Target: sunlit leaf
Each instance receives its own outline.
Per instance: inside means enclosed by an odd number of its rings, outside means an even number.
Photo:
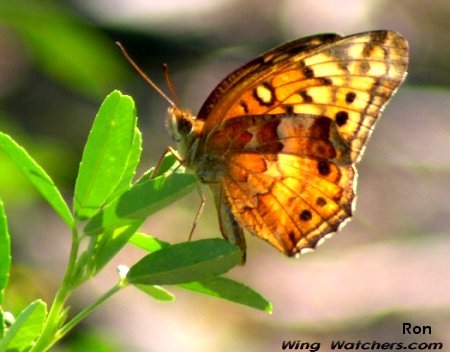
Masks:
[[[142,151],[142,134],[136,126],[132,145],[130,151],[129,156],[124,173],[120,182],[107,201],[107,203],[123,193],[130,188],[131,188],[133,179],[135,175],[138,164],[139,163]]]
[[[194,175],[175,172],[167,174],[151,179],[136,183],[132,188],[113,201],[105,207],[88,222],[84,230],[87,235],[97,235],[139,221],[142,223],[147,217],[190,192],[198,185],[196,177]]]
[[[111,231],[108,231],[101,235],[92,238],[92,242],[94,245],[94,250],[91,257],[89,258],[90,262],[90,270],[91,274],[94,274],[101,270],[127,243],[130,238],[137,230],[141,224],[140,222],[135,222]]]
[[[24,174],[27,179],[32,183],[37,190],[47,201],[61,218],[65,221],[67,225],[72,226],[74,220],[70,211],[67,205],[59,191],[50,177],[45,171],[27,152],[24,148],[19,145],[8,135],[0,132],[0,147],[11,159]]]
[[[10,238],[8,230],[8,226],[7,219],[4,209],[3,203],[0,198],[0,304],[2,304],[4,299],[4,291],[7,286],[10,273],[11,261],[11,257]]]
[[[4,313],[0,305],[0,341],[4,338],[6,325],[5,322]]]
[[[47,313],[47,307],[45,302],[41,300],[37,300],[32,303],[20,313],[4,338],[0,342],[0,352],[8,350],[15,351],[13,350],[21,351],[27,347],[38,337],[42,330]]]
[[[270,313],[272,312],[272,304],[260,294],[249,287],[245,285],[230,279],[222,277],[214,277],[203,280],[179,284],[178,286],[188,290],[204,294],[210,296],[234,302],[264,311]]]
[[[119,91],[115,91],[106,97],[98,112],[88,138],[83,154],[75,187],[74,204],[75,212],[80,219],[88,218],[95,214],[122,182],[124,175],[132,175],[128,167],[128,162],[135,164],[134,156],[130,155],[137,152],[134,148],[136,139],[135,135],[136,131],[136,113],[133,100],[128,96],[124,96]]]
[[[142,233],[135,233],[129,240],[128,242],[133,245],[149,252],[153,252],[169,246],[170,245],[169,243],[150,236]]]
[[[153,285],[135,285],[136,287],[150,296],[155,299],[161,301],[173,301],[176,297],[171,293],[165,289],[159,286]]]

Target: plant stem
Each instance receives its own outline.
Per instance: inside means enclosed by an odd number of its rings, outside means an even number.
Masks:
[[[74,317],[58,331],[57,336],[56,336],[58,340],[65,336],[69,331],[90,314],[97,308],[117,292],[125,286],[120,282],[114,286],[106,292],[96,301],[94,303],[83,310]]]
[[[67,268],[61,285],[57,291],[41,334],[35,344],[31,349],[30,352],[39,352],[48,350],[53,343],[56,342],[55,338],[55,334],[58,328],[61,324],[62,313],[64,309],[64,305],[70,295],[72,289],[71,284],[71,280],[75,269],[79,246],[79,242],[77,230],[77,224],[74,224],[72,231],[72,243],[70,255]]]

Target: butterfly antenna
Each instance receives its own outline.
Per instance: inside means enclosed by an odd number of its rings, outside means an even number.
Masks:
[[[175,90],[173,83],[170,77],[169,68],[167,64],[165,62],[163,65],[163,70],[164,76],[166,80],[168,87],[174,100],[176,105],[174,105],[178,107],[180,106],[178,97]]]
[[[116,41],[115,43],[125,58],[133,67],[144,80],[161,96],[173,107],[177,107],[178,105],[176,104],[151,80],[148,75],[145,74],[142,70],[136,63],[129,55],[123,46],[120,42]],[[172,89],[170,85],[169,84],[169,88],[172,93]]]

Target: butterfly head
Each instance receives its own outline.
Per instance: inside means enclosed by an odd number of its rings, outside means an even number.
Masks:
[[[172,138],[178,143],[185,139],[188,134],[192,131],[193,124],[192,122],[193,118],[190,112],[181,109],[177,107],[171,106],[173,107],[169,107],[168,112],[167,127]]]
[[[189,111],[182,109],[177,106],[171,106],[168,110],[167,128],[173,140],[177,142],[179,151],[182,157],[186,157],[191,149],[192,145],[197,138],[201,130],[202,121],[196,119]]]

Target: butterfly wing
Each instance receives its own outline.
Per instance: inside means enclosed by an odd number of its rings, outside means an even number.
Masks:
[[[389,99],[405,78],[408,61],[408,44],[402,36],[392,31],[373,31],[345,37],[329,34],[310,37],[289,43],[269,51],[231,74],[220,83],[207,99],[200,110],[197,119],[205,121],[202,135],[206,136],[226,120],[247,115],[274,114],[311,114],[325,116],[335,121],[342,137],[350,147],[352,160],[356,161],[361,155],[366,142],[380,113]]]
[[[254,234],[266,240],[282,252],[292,255],[306,248],[313,248],[324,234],[335,232],[342,221],[351,216],[354,195],[353,184],[355,173],[353,166],[349,159],[349,150],[337,132],[336,126],[327,116],[301,115],[263,115],[230,120],[208,140],[208,144],[221,145],[226,152],[223,159],[225,172],[221,177],[219,195],[218,209],[230,209],[237,222]],[[231,231],[221,224],[222,233],[234,242],[236,231]],[[248,139],[249,133],[253,136],[244,146],[242,142]]]
[[[359,34],[343,38],[333,35],[316,36],[289,43],[270,51],[231,74],[214,90],[199,112],[198,119],[204,122],[194,159],[194,169],[204,182],[212,183],[220,218],[222,232],[226,238],[234,238],[234,242],[242,243],[241,234],[223,223],[236,221],[255,235],[264,239],[286,254],[292,255],[306,248],[314,248],[319,240],[327,234],[336,231],[338,225],[351,216],[356,174],[353,164],[361,157],[364,146],[383,107],[404,78],[407,64],[407,43],[400,35],[389,31],[378,31]]]

